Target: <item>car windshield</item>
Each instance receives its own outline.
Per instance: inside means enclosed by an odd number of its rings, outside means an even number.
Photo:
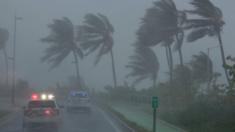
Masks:
[[[55,108],[56,106],[54,101],[30,101],[28,104],[28,108]]]

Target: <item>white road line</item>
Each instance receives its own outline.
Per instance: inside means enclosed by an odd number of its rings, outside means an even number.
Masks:
[[[100,112],[109,123],[115,130],[115,132],[122,132],[117,126],[107,115],[106,113],[105,115],[105,112],[99,108],[97,106],[96,109],[100,111]]]

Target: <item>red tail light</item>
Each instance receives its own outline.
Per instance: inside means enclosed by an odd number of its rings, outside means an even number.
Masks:
[[[44,112],[45,115],[51,115],[52,113],[52,111],[48,109],[45,109]]]

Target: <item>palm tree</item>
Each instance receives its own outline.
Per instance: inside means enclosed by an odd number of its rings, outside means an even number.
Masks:
[[[142,21],[143,22],[141,26],[141,27],[137,33],[139,41],[141,41],[140,45],[141,44],[143,44],[147,46],[153,46],[158,44],[170,38],[173,38],[175,43],[175,48],[179,53],[181,67],[183,64],[182,46],[184,37],[183,25],[185,21],[186,17],[186,15],[183,11],[179,11],[176,7],[175,3],[171,0],[161,0],[159,1],[154,2],[154,6],[148,9]]]
[[[210,83],[212,79],[213,75],[213,65],[212,61],[209,57],[208,55],[203,52],[199,52],[201,53],[198,55],[193,55],[192,60],[190,62],[191,68],[192,66],[192,71],[193,79],[199,82],[199,83],[203,83],[208,82],[208,88],[210,85]]]
[[[9,69],[8,64],[8,57],[6,49],[6,42],[7,42],[9,38],[9,34],[8,30],[1,28],[0,29],[0,50],[2,50],[4,54],[6,69],[6,87],[8,87],[8,67]]]
[[[131,72],[126,76],[129,77],[135,77],[136,79],[134,83],[134,84],[138,83],[143,80],[146,79],[151,79],[153,82],[153,88],[156,88],[156,81],[159,69],[160,68],[159,63],[157,57],[153,51],[150,48],[142,46],[137,46],[135,51],[135,55],[131,56],[130,57],[131,61],[129,63],[126,67],[131,69]]]
[[[115,65],[113,52],[113,48],[112,50],[114,44],[113,39],[114,28],[113,27],[106,16],[103,15],[98,13],[99,14],[89,14],[85,15],[84,19],[84,24],[80,27],[82,31],[81,43],[81,47],[86,51],[87,51],[86,55],[88,55],[93,52],[97,50],[99,50],[98,53],[95,63],[96,64],[99,62],[103,55],[110,53],[110,55],[112,63],[112,69],[114,85],[115,89],[117,87],[117,83]]]
[[[65,17],[61,19],[55,19],[52,24],[48,24],[50,25],[48,26],[51,31],[51,33],[46,37],[41,39],[41,41],[46,43],[50,44],[50,47],[46,49],[44,58],[43,56],[42,59],[43,62],[51,63],[51,69],[55,68],[60,65],[62,61],[72,53],[73,55],[76,68],[76,73],[78,81],[79,82],[80,82],[80,78],[78,61],[78,57],[82,58],[83,56],[83,54],[77,43],[76,36],[75,28],[71,21],[67,18]]]
[[[171,47],[174,41],[173,38],[170,38],[168,39],[164,41],[163,41],[161,45],[164,47],[165,47],[166,54],[167,62],[169,69],[170,73],[169,71],[170,77],[170,83],[172,83],[173,79],[173,67],[174,69],[173,65],[174,65],[173,61],[172,48]]]
[[[225,55],[223,45],[221,34],[222,29],[225,23],[223,19],[223,16],[222,11],[209,0],[194,0],[190,3],[194,6],[195,9],[194,10],[186,11],[187,13],[192,14],[198,16],[198,18],[187,19],[185,29],[190,29],[191,31],[187,38],[188,43],[189,42],[193,42],[198,40],[207,36],[211,37],[216,36],[218,39],[221,53],[221,57],[223,65],[224,66],[226,65]],[[230,80],[226,69],[224,67],[226,77],[230,85]]]

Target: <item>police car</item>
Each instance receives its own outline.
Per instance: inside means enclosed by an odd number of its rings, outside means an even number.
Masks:
[[[87,92],[85,91],[71,91],[69,94],[68,98],[67,99],[66,108],[68,112],[70,112],[76,110],[82,110],[87,112],[91,112],[91,107],[90,98]]]
[[[41,94],[41,95],[34,93],[36,94],[32,94],[30,101],[26,104],[28,105],[23,108],[23,128],[25,131],[29,131],[32,129],[34,129],[40,126],[44,126],[43,127],[47,125],[48,127],[53,129],[53,131],[57,131],[58,129],[58,127],[62,122],[59,108],[54,98],[55,98],[54,95],[50,94]]]

